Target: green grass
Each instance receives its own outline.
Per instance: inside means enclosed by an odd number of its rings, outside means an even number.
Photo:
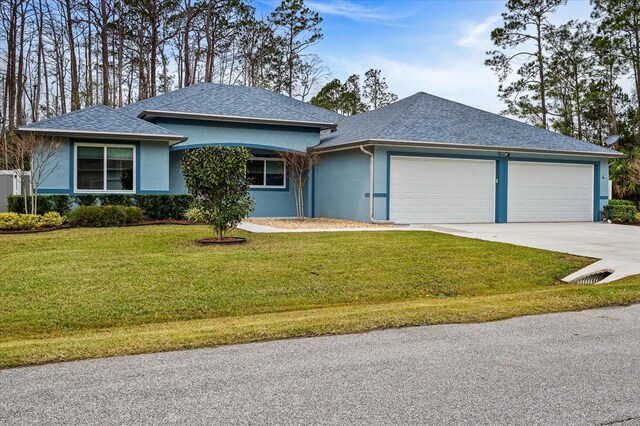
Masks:
[[[521,315],[640,302],[640,279],[633,277],[617,283],[590,287],[560,284],[559,279],[590,263],[590,259],[497,243],[459,238],[437,233],[392,231],[381,232],[290,234],[238,234],[250,238],[247,244],[225,247],[196,245],[193,241],[210,235],[209,229],[201,226],[151,226],[101,229],[73,229],[31,235],[0,235],[0,367],[271,339],[285,337],[363,331],[381,327],[495,320]]]

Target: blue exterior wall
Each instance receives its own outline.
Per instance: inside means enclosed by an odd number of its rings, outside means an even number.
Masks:
[[[317,145],[319,141],[319,130],[310,128],[287,126],[261,125],[238,123],[225,123],[209,121],[158,118],[156,124],[188,137],[188,140],[172,147],[172,150],[179,150],[208,145],[236,145],[262,149],[286,151],[306,151],[308,147]]]
[[[369,218],[369,199],[366,195],[369,191],[369,156],[356,149],[322,154],[314,174],[314,217],[328,217],[346,219],[367,222]]]
[[[306,152],[307,148],[319,144],[319,130],[301,127],[247,124],[243,123],[226,123],[210,121],[158,118],[156,124],[188,137],[188,141],[172,146],[169,158],[169,188],[171,193],[186,193],[183,176],[180,171],[180,160],[183,150],[209,145],[243,146],[258,152],[255,156],[260,156],[259,152],[276,155],[278,151],[299,151]],[[291,182],[287,179],[287,187],[283,189],[275,189],[263,188],[250,190],[250,194],[255,200],[256,207],[251,217],[296,217],[295,195]],[[310,217],[312,209],[312,200],[310,188],[312,178],[309,180],[305,193],[305,215]]]
[[[74,147],[75,143],[117,144],[136,145],[136,193],[151,193],[164,194],[169,193],[169,146],[167,142],[144,141],[131,141],[93,140],[84,138],[79,140],[65,139],[60,150],[50,164],[59,164],[58,168],[50,174],[40,186],[39,193],[46,194],[74,194]]]
[[[138,193],[169,193],[169,144],[164,142],[141,141],[137,149],[138,175]]]
[[[49,193],[69,193],[72,186],[70,188],[70,178],[72,182],[71,168],[69,164],[72,164],[71,151],[71,145],[68,139],[63,139],[61,148],[51,160],[49,163],[52,166],[56,164],[60,166],[50,173],[41,184],[39,192],[44,194]]]

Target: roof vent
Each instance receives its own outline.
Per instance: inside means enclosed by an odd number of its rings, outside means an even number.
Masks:
[[[611,275],[612,275],[613,271],[600,271],[595,273],[594,273],[580,277],[574,280],[573,283],[582,284],[596,284],[600,282]]]

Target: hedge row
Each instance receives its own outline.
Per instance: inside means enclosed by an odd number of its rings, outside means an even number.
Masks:
[[[637,210],[633,202],[626,200],[618,200],[612,199],[603,209],[603,214],[604,218],[610,220],[614,223],[633,223],[637,221]]]
[[[56,212],[62,215],[66,215],[70,209],[72,198],[68,195],[41,195],[37,197],[37,214],[42,215],[49,212]],[[15,196],[13,195],[8,197],[8,212],[25,214],[25,198],[22,196]],[[27,204],[28,212],[31,213],[31,197],[27,197]]]
[[[145,218],[153,220],[176,219],[184,219],[184,214],[188,210],[193,199],[190,195],[166,195],[144,194],[79,194],[74,196],[66,195],[38,195],[38,214],[43,214],[52,211],[67,215],[74,205],[83,206],[111,206],[115,205],[122,206],[132,206],[139,207],[144,213]],[[24,213],[24,196],[8,196],[8,211],[18,213]],[[28,208],[31,209],[31,200],[28,196]]]
[[[116,226],[128,224],[135,224],[143,221],[143,213],[140,208],[132,206],[80,206],[70,212],[68,219],[69,224],[73,226],[88,227],[101,227]]]

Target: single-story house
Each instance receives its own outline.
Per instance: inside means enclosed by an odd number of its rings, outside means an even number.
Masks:
[[[253,217],[295,217],[295,198],[280,152],[317,150],[321,158],[311,174],[305,193],[306,216],[341,218],[363,221],[388,220],[398,223],[485,223],[563,221],[597,221],[608,198],[608,161],[621,153],[421,92],[376,110],[348,117],[260,88],[201,83],[115,109],[104,106],[90,107],[22,127],[18,131],[61,137],[64,143],[57,160],[62,166],[48,177],[38,192],[45,194],[118,193],[155,194],[186,194],[179,161],[185,150],[210,145],[244,146],[251,150],[253,157],[246,172],[252,176],[251,194],[257,202]]]

